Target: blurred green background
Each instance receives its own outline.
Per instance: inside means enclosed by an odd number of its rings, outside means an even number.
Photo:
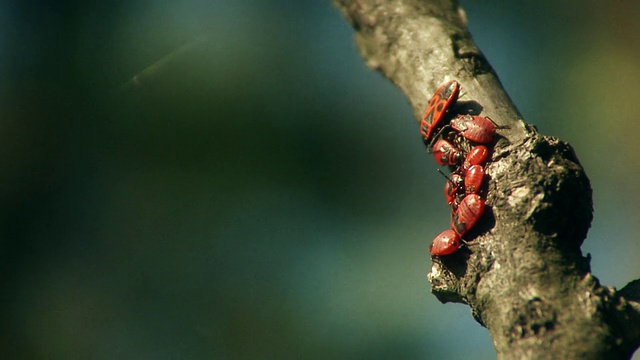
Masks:
[[[0,199],[1,359],[493,359],[495,354],[488,332],[472,320],[467,306],[440,303],[430,294],[426,276],[430,264],[427,245],[449,222],[435,163],[425,153],[412,112],[403,95],[379,74],[366,69],[353,44],[353,31],[327,0],[139,1],[100,2],[0,2]],[[636,1],[465,1],[460,2],[467,12],[470,29],[528,123],[572,143],[594,187],[595,221],[582,250],[593,254],[592,270],[605,284],[620,287],[640,275],[640,220],[640,140],[640,65],[640,3]],[[121,85],[150,64],[194,41],[149,77],[122,91]]]

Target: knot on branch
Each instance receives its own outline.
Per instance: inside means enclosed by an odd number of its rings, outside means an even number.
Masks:
[[[489,185],[489,194],[488,203],[492,206],[497,226],[508,225],[509,238],[519,242],[525,230],[532,230],[542,235],[536,238],[541,241],[537,244],[528,244],[538,248],[551,247],[576,251],[585,239],[593,217],[592,192],[589,181],[572,148],[568,144],[553,137],[542,136],[534,132],[530,134],[523,143],[507,146],[497,151],[494,162],[487,167],[487,173],[493,178]],[[514,247],[522,244],[514,243]]]
[[[494,177],[494,211],[497,221],[515,222],[515,229],[521,225],[530,224],[533,230],[541,234],[541,247],[551,246],[572,251],[578,250],[585,238],[593,217],[592,192],[589,181],[574,152],[570,145],[554,137],[542,136],[535,133],[522,145],[505,150],[511,153],[486,171]]]

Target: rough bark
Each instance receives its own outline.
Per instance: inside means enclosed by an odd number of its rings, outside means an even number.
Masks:
[[[482,53],[478,50],[466,28],[465,14],[455,1],[380,0],[333,0],[355,29],[356,43],[368,66],[381,72],[405,93],[418,120],[435,89],[447,79],[458,79],[465,95],[456,106],[458,111],[475,111],[490,117],[500,126],[499,137],[485,172],[489,178],[485,214],[466,238],[469,246],[449,256],[434,259],[428,277],[434,294],[441,302],[459,302],[469,304],[475,319],[489,330],[499,358],[623,359],[631,356],[640,343],[640,280],[634,281],[620,291],[601,285],[590,272],[589,258],[582,255],[580,248],[592,220],[592,197],[589,181],[574,152],[568,144],[553,137],[543,136],[524,122]]]

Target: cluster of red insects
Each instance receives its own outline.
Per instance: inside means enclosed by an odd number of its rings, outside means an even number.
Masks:
[[[450,110],[456,103],[460,90],[460,85],[457,81],[453,80],[444,84],[438,89],[430,100],[426,111],[420,123],[420,130],[428,150],[432,151],[436,162],[443,166],[449,166],[452,171],[447,180],[444,190],[445,198],[448,204],[452,206],[451,221],[451,228],[444,231],[435,237],[429,249],[432,254],[442,256],[454,253],[461,245],[463,236],[473,227],[483,214],[485,206],[485,201],[482,197],[484,191],[483,186],[485,179],[484,165],[490,155],[488,145],[492,143],[496,130],[495,123],[489,118],[475,115],[463,114],[453,114]]]

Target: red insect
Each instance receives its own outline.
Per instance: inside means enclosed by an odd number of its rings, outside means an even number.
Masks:
[[[437,163],[443,166],[450,165],[455,165],[461,162],[463,155],[461,151],[448,141],[443,139],[439,139],[434,145],[432,149],[434,157]]]
[[[451,120],[451,127],[460,132],[460,135],[467,139],[477,143],[486,144],[491,142],[496,131],[496,125],[490,118],[473,115],[460,115]]]
[[[458,236],[461,236],[468,232],[475,224],[483,214],[485,205],[485,201],[480,198],[477,194],[469,194],[462,200],[456,211],[452,214],[451,221],[451,228],[455,231]]]
[[[432,243],[429,248],[429,251],[434,255],[442,256],[449,255],[453,253],[459,248],[461,244],[460,237],[452,230],[449,229],[444,231],[435,237]]]
[[[438,170],[447,180],[444,189],[444,194],[448,205],[456,206],[459,202],[459,197],[464,194],[463,189],[464,181],[461,175],[454,173],[449,177],[447,176],[438,169]]]
[[[484,168],[480,165],[472,165],[467,171],[464,178],[464,186],[466,194],[474,194],[478,193],[478,192],[481,187],[484,180]]]
[[[463,171],[467,171],[471,166],[476,165],[484,165],[489,155],[489,151],[486,146],[482,145],[477,145],[472,148],[467,154],[463,163],[462,167]]]
[[[438,88],[430,100],[426,111],[420,123],[420,129],[421,133],[424,138],[425,143],[430,143],[432,134],[439,124],[448,108],[457,101],[460,89],[460,85],[456,80],[451,80]]]

